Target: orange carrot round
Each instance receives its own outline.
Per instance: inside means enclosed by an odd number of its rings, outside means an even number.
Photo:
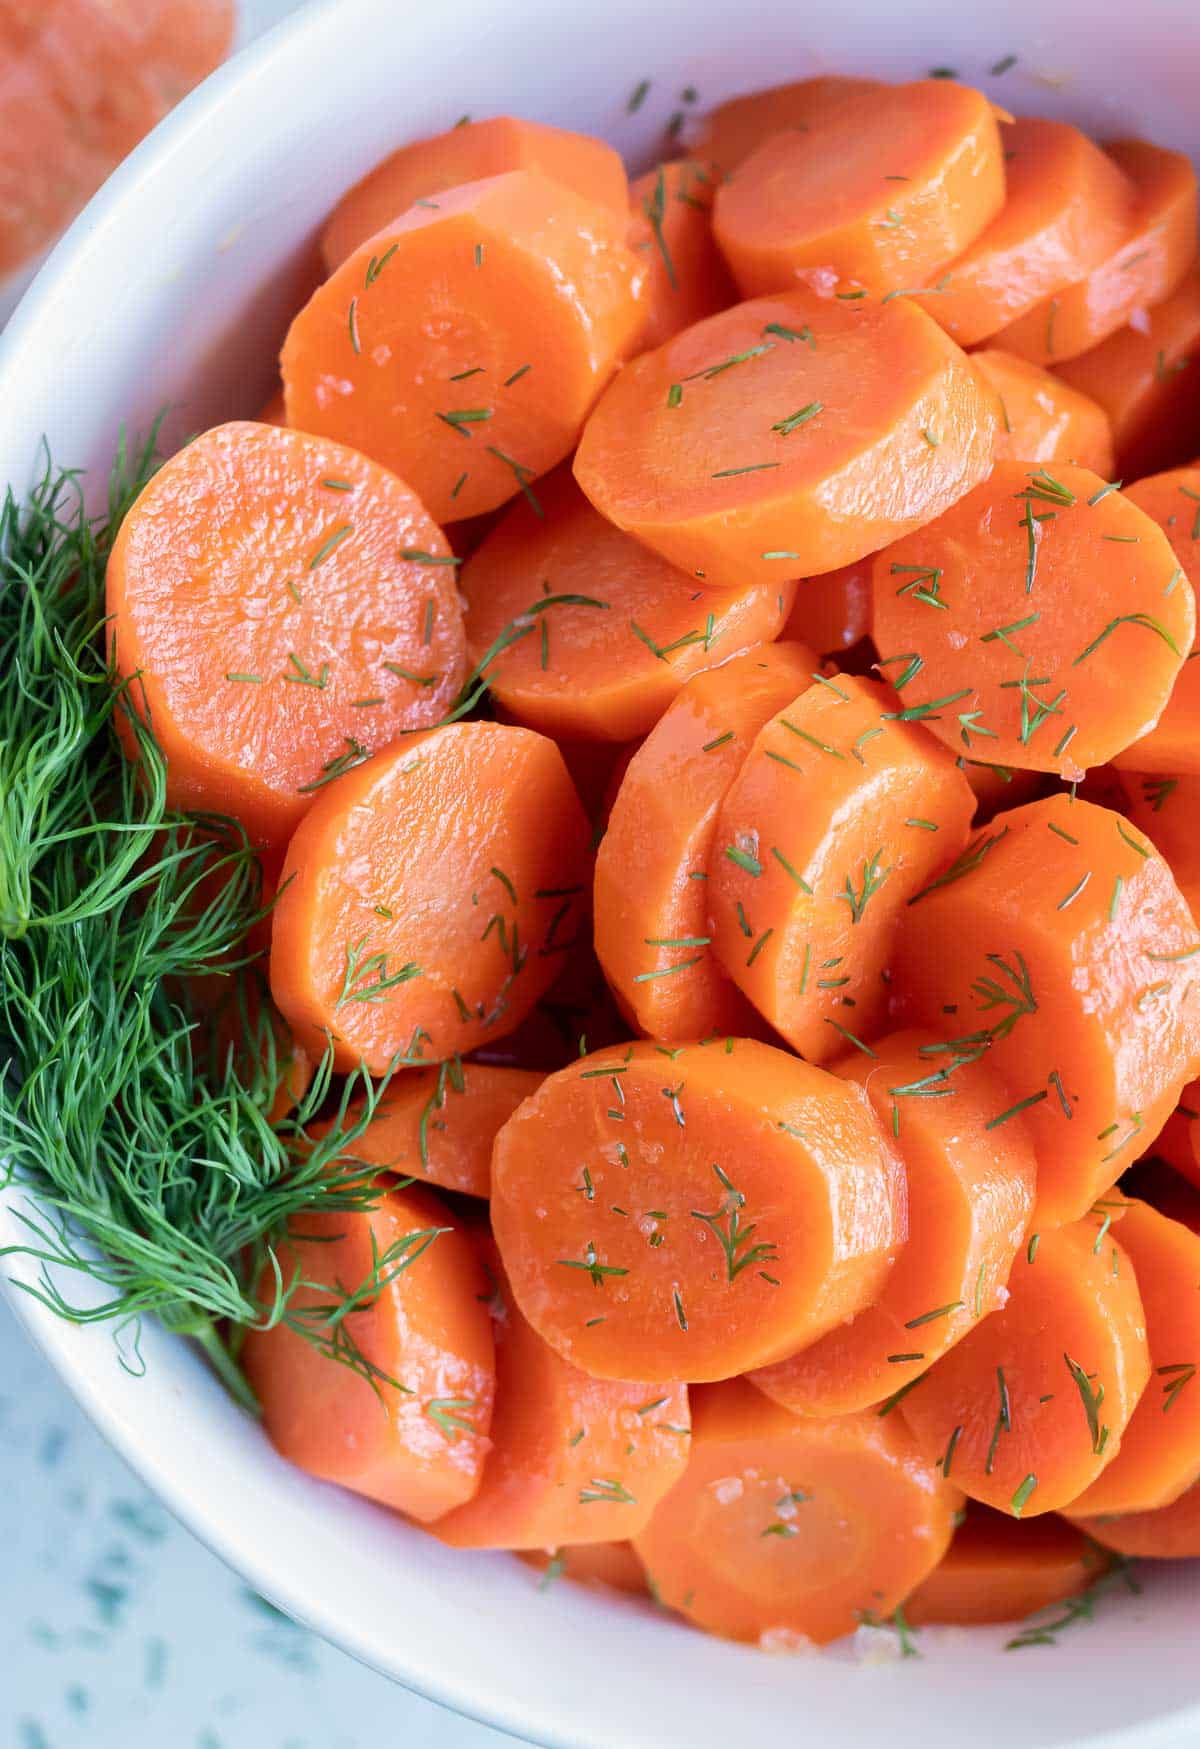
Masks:
[[[1113,441],[1107,415],[1098,404],[1071,388],[1051,372],[999,347],[988,347],[971,354],[972,362],[998,397],[1000,433],[996,444],[995,457],[1040,464],[1074,463],[1091,470],[1107,480],[1113,472]]]
[[[724,175],[728,175],[765,140],[784,129],[809,130],[825,121],[849,100],[880,91],[879,81],[842,75],[823,75],[726,100],[704,118],[694,150],[697,156],[713,160]]]
[[[644,1569],[630,1542],[613,1542],[565,1546],[552,1550],[522,1552],[520,1558],[546,1575],[538,1589],[544,1588],[559,1578],[642,1597],[649,1595]]]
[[[1140,772],[1200,774],[1200,642],[1194,641],[1158,722],[1149,733],[1114,756],[1113,764]],[[1177,559],[1179,570],[1188,580],[1200,578],[1200,463],[1140,479],[1125,489],[1124,495],[1157,523],[1168,540]]]
[[[772,134],[742,161],[718,190],[714,211],[715,234],[745,298],[779,291],[800,280],[824,292],[885,294],[926,285],[969,246],[1002,208],[1006,168],[995,115],[984,94],[950,81],[926,80],[884,87],[841,101],[804,129],[793,127]]]
[[[1079,1529],[1099,1544],[1127,1557],[1171,1560],[1200,1557],[1200,1484],[1196,1484],[1171,1505],[1156,1510],[1125,1515],[1107,1515],[1072,1519]]]
[[[489,1452],[478,1490],[469,1501],[431,1526],[434,1536],[453,1547],[531,1549],[610,1542],[643,1529],[659,1501],[683,1472],[689,1448],[690,1418],[687,1387],[677,1383],[657,1385],[591,1378],[550,1348],[524,1319],[493,1245],[485,1243],[496,1354],[496,1398]]]
[[[751,578],[814,575],[851,563],[939,513],[990,471],[996,426],[993,404],[966,359],[929,318],[903,298],[881,306],[836,302],[800,290],[736,306],[692,327],[626,367],[604,395],[585,427],[575,462],[576,478],[601,513],[709,586],[736,587]]]
[[[1065,1507],[1117,1457],[1126,1429],[1150,1375],[1144,1313],[1133,1268],[1102,1223],[1087,1221],[1043,1232],[1018,1259],[1009,1280],[1007,1299],[911,1387],[902,1410],[924,1453],[969,1496],[1015,1517],[1032,1517]]]
[[[894,698],[878,684],[837,673],[810,687],[765,724],[720,806],[705,885],[714,950],[727,972],[763,1016],[801,1054],[818,1063],[843,1052],[848,1042],[863,1050],[884,1019],[889,995],[884,976],[907,903],[942,863],[958,854],[967,840],[975,798],[954,760],[919,724],[902,720]]]
[[[1161,855],[1120,815],[1061,793],[996,817],[910,904],[891,964],[895,1005],[908,1023],[929,1028],[933,1066],[967,1050],[983,1049],[1011,1094],[990,1120],[992,1133],[1020,1112],[1031,1126],[1039,1167],[1036,1227],[1077,1219],[1153,1141],[1200,1062],[1200,991],[1194,982],[1197,929]]]
[[[890,677],[906,659],[903,705],[953,749],[1077,780],[1155,726],[1193,641],[1196,614],[1191,589],[1163,532],[1143,510],[1087,469],[1058,463],[1052,472],[1002,460],[988,479],[934,522],[886,549],[874,559],[873,633]]]
[[[575,935],[586,905],[588,827],[555,744],[526,730],[476,721],[449,726],[398,743],[327,787],[290,842],[273,921],[271,979],[274,998],[301,1043],[319,1053],[331,1039],[337,1068],[364,1066],[382,1074],[397,1055],[436,1060],[464,1053],[513,1031],[550,984]]]
[[[906,1386],[968,1334],[980,1317],[1004,1303],[1006,1284],[1019,1247],[1024,1243],[1036,1187],[1036,1164],[1028,1131],[1019,1119],[994,1132],[986,1126],[1007,1093],[985,1059],[928,1056],[922,1034],[902,1032],[875,1043],[871,1058],[857,1052],[836,1069],[865,1088],[881,1121],[890,1129],[904,1161],[908,1193],[908,1239],[875,1304],[794,1356],[753,1374],[752,1381],[773,1399],[797,1414],[827,1416],[856,1411],[880,1403]]]
[[[499,506],[520,492],[536,498],[532,483],[569,453],[596,397],[636,338],[643,319],[645,270],[623,243],[625,224],[605,209],[533,171],[511,171],[443,193],[434,207],[412,206],[352,252],[295,317],[280,354],[288,423],[353,445],[401,474],[440,521],[468,517]]]
[[[1101,343],[1143,310],[1163,301],[1176,289],[1195,255],[1197,243],[1197,181],[1189,158],[1135,138],[1108,143],[1104,151],[1133,184],[1136,197],[1129,231],[1112,253],[1086,276],[1049,297],[998,333],[996,344],[1039,365],[1058,364]]]
[[[538,485],[539,512],[523,501],[512,506],[460,573],[469,657],[475,666],[485,666],[491,693],[515,720],[548,734],[624,742],[647,733],[690,677],[777,636],[792,604],[795,582],[758,573],[730,591],[701,593],[693,579],[607,521],[586,499],[565,467]]]
[[[939,1564],[903,1604],[906,1621],[914,1628],[929,1625],[979,1625],[1014,1622],[1086,1592],[1110,1563],[1090,1538],[1061,1519],[1047,1516],[1024,1522],[973,1505]]]
[[[782,635],[805,643],[821,654],[835,658],[863,640],[870,632],[871,572],[869,560],[856,562],[825,574],[803,580],[797,589],[791,613]]]
[[[764,1044],[738,1039],[664,1050],[649,1044],[609,1048],[551,1076],[500,1132],[493,1159],[492,1220],[497,1241],[521,1311],[548,1342],[594,1376],[702,1380],[726,1377],[796,1350],[876,1299],[905,1230],[903,1171],[860,1089]]]
[[[489,1445],[495,1374],[485,1278],[471,1242],[445,1208],[425,1191],[384,1192],[372,1211],[315,1212],[293,1218],[278,1255],[285,1282],[293,1288],[290,1317],[319,1336],[319,1345],[284,1324],[248,1333],[240,1356],[248,1379],[261,1404],[265,1429],[280,1453],[305,1470],[427,1522],[470,1499],[478,1487]],[[261,1290],[265,1306],[271,1304],[275,1273],[266,1269]]]
[[[646,320],[638,342],[641,351],[655,348],[681,330],[737,301],[738,294],[713,236],[711,214],[719,174],[712,165],[693,158],[662,164],[635,180],[629,189],[631,218],[627,245],[647,269]]]
[[[764,722],[810,683],[817,663],[811,650],[791,642],[766,646],[696,677],[683,689],[629,763],[597,853],[594,892],[595,945],[608,980],[641,1032],[669,1042],[754,1030],[755,1012],[715,961],[707,923],[708,871],[719,805]]]
[[[897,1417],[850,1416],[822,1421],[801,1419],[763,1398],[741,1379],[695,1391],[691,1455],[686,1472],[662,1501],[647,1528],[632,1540],[660,1601],[712,1633],[778,1650],[813,1641],[821,1645],[890,1615],[935,1566],[949,1544],[960,1494],[940,1479]]]
[[[513,171],[533,171],[618,217],[624,214],[628,197],[625,170],[616,151],[601,139],[521,119],[504,116],[460,124],[443,133],[403,145],[377,165],[342,197],[325,227],[321,245],[327,271],[332,273],[361,245],[416,204],[431,212],[440,206],[440,196],[467,183]]]
[[[1166,861],[1179,890],[1195,916],[1200,910],[1200,835],[1195,831],[1200,803],[1200,774],[1170,774],[1120,770],[1115,773],[1120,800],[1113,803],[1150,839]],[[1190,684],[1187,667],[1183,678],[1179,684]]]

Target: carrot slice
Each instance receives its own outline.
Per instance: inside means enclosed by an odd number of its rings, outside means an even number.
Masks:
[[[483,1198],[490,1196],[492,1148],[496,1134],[521,1103],[535,1091],[545,1077],[538,1072],[451,1059],[432,1069],[396,1076],[379,1102],[369,1123],[349,1149],[351,1157],[383,1172],[419,1179],[448,1190]],[[361,1104],[349,1107],[345,1122],[355,1122],[361,1115]],[[308,1132],[316,1138],[325,1132],[316,1124]]]
[[[985,1049],[1012,1096],[990,1119],[992,1134],[1021,1110],[1032,1127],[1039,1166],[1037,1226],[1078,1219],[1158,1133],[1200,1062],[1200,994],[1194,983],[1195,925],[1161,855],[1118,814],[1061,793],[998,816],[911,904],[892,959],[893,990],[906,1023],[922,1023],[944,1039],[948,1024],[959,1030],[931,1055],[931,1067],[965,1050]]]
[[[919,724],[904,720],[889,692],[874,682],[836,674],[800,695],[766,724],[720,806],[706,883],[713,947],[729,975],[769,1023],[802,1055],[817,1063],[844,1051],[848,1040],[863,1049],[887,1013],[888,988],[884,977],[907,903],[944,861],[957,855],[967,841],[975,798],[954,760]]]
[[[1113,764],[1140,772],[1200,774],[1200,639],[1195,639],[1155,728],[1113,757]],[[1156,522],[1170,543],[1179,565],[1174,576],[1200,579],[1200,463],[1143,478],[1129,486],[1123,494]]]
[[[704,118],[695,148],[696,156],[713,160],[725,176],[734,170],[765,140],[786,128],[803,132],[820,126],[850,99],[877,93],[881,88],[879,81],[841,75],[823,75],[726,100]]]
[[[662,164],[634,181],[629,189],[631,214],[628,246],[647,268],[646,319],[639,343],[642,350],[656,348],[679,331],[735,303],[738,293],[713,236],[711,217],[717,174],[712,166],[693,158]]]
[[[1098,404],[1071,388],[1051,372],[997,347],[987,347],[972,354],[972,363],[995,392],[1000,402],[1000,431],[995,450],[996,457],[1034,463],[1072,462],[1109,479],[1113,469],[1113,441],[1107,415]]]
[[[1008,1278],[1034,1206],[1036,1165],[1029,1133],[1019,1120],[990,1133],[986,1125],[1007,1094],[988,1062],[964,1053],[965,1060],[929,1058],[920,1033],[900,1033],[877,1042],[869,1059],[858,1052],[835,1070],[861,1085],[894,1137],[904,1161],[908,1191],[909,1237],[875,1304],[797,1354],[752,1375],[752,1383],[796,1414],[827,1416],[856,1411],[875,1405],[907,1386],[971,1330],[980,1313],[1003,1305]]]
[[[905,1232],[903,1170],[860,1089],[767,1045],[741,1039],[664,1050],[649,1044],[609,1048],[551,1076],[500,1132],[493,1158],[492,1224],[516,1297],[537,1331],[567,1358],[597,1377],[723,1378],[791,1352],[873,1303]]]
[[[1023,1522],[973,1505],[941,1562],[904,1603],[905,1618],[912,1627],[948,1624],[977,1625],[1013,1622],[1085,1593],[1110,1564],[1091,1539],[1059,1518],[1043,1517]]]
[[[1131,181],[1137,194],[1131,229],[1112,253],[1086,276],[1043,301],[996,335],[998,345],[1037,364],[1056,364],[1072,358],[1098,344],[1129,322],[1140,311],[1163,301],[1176,289],[1197,252],[1197,183],[1194,169],[1187,156],[1132,138],[1107,144],[1105,152]]]
[[[824,1644],[891,1613],[936,1565],[949,1543],[961,1494],[941,1481],[897,1417],[850,1416],[822,1421],[802,1419],[767,1401],[741,1379],[695,1391],[691,1456],[686,1472],[663,1500],[647,1528],[632,1539],[660,1600],[710,1632],[780,1650],[808,1641]]]
[[[247,1377],[261,1404],[265,1429],[280,1453],[310,1473],[427,1521],[470,1499],[478,1486],[488,1450],[495,1376],[485,1277],[467,1234],[428,1192],[407,1190],[382,1193],[374,1210],[310,1213],[293,1218],[279,1258],[288,1285],[301,1278],[290,1302],[293,1320],[320,1332],[320,1346],[283,1324],[247,1334],[241,1357]],[[267,1269],[260,1289],[265,1305],[273,1298],[274,1274]]]
[[[1009,1281],[1007,1299],[915,1383],[904,1400],[903,1413],[926,1456],[971,1497],[1015,1517],[1032,1517],[1067,1506],[1117,1457],[1126,1429],[1150,1375],[1143,1306],[1131,1262],[1101,1224],[1086,1221],[1044,1232],[1017,1261]]]
[[[645,270],[623,244],[625,221],[615,222],[611,212],[533,171],[513,171],[444,192],[433,207],[412,206],[352,252],[294,318],[280,360],[289,424],[349,443],[402,474],[439,520],[470,517],[506,502],[568,454],[596,397],[636,338],[643,319]]]
[[[539,484],[537,512],[525,501],[513,505],[461,572],[469,655],[476,667],[485,665],[491,693],[514,719],[548,734],[624,742],[647,733],[690,677],[777,636],[791,607],[795,582],[760,574],[723,593],[698,593],[695,581],[605,519],[584,496],[566,467]]]
[[[301,1042],[320,1054],[331,1038],[338,1069],[363,1065],[382,1074],[395,1056],[447,1058],[512,1032],[549,986],[578,926],[585,891],[589,830],[555,744],[526,730],[473,721],[403,740],[327,788],[289,844],[273,926],[270,980],[275,1000]]]
[[[948,745],[1003,763],[1079,779],[1155,726],[1195,636],[1195,605],[1166,537],[1150,516],[1088,469],[1058,463],[1052,473],[1015,461],[1000,461],[988,479],[934,522],[886,549],[874,560],[873,632],[885,662],[901,662],[897,652],[910,652],[903,704]]]
[[[779,291],[800,280],[823,292],[887,294],[925,285],[965,250],[1000,211],[1005,197],[1005,166],[999,131],[991,105],[983,94],[954,82],[926,80],[877,89],[839,103],[805,129],[789,128],[771,135],[738,166],[718,190],[714,211],[714,232],[745,298]]]
[[[237,422],[203,434],[170,460],[147,486],[122,523],[107,569],[108,643],[121,675],[136,676],[128,697],[149,722],[167,761],[168,798],[176,806],[235,815],[255,841],[276,854],[328,781],[401,733],[437,721],[460,690],[466,652],[451,559],[440,531],[403,483],[355,452],[302,433]],[[132,731],[118,712],[127,750],[134,752]]]
[[[601,139],[521,119],[503,116],[458,125],[443,133],[404,145],[384,159],[342,197],[325,227],[320,246],[328,273],[332,273],[369,238],[416,204],[435,211],[441,204],[437,197],[464,184],[514,171],[532,171],[622,218],[628,201],[627,180],[619,154]]]
[[[719,806],[763,724],[811,681],[817,659],[801,644],[785,643],[761,648],[697,677],[685,687],[630,761],[597,854],[594,891],[595,947],[610,983],[640,1032],[670,1042],[756,1030],[755,1012],[720,967],[711,950],[707,918],[708,871]]]
[[[521,1552],[520,1558],[546,1575],[538,1589],[543,1589],[560,1577],[576,1582],[622,1592],[629,1595],[649,1596],[644,1568],[629,1542],[613,1542],[566,1546],[553,1550]]]
[[[1180,1559],[1200,1556],[1200,1484],[1196,1484],[1171,1505],[1152,1511],[1130,1514],[1072,1518],[1077,1527],[1096,1542],[1122,1555],[1135,1558]]]
[[[999,125],[1007,179],[1003,207],[963,253],[946,263],[943,278],[919,300],[961,345],[970,346],[991,337],[1049,297],[1098,268],[1128,237],[1136,205],[1135,186],[1116,163],[1074,126],[1040,117],[1023,117]]]
[[[1073,1515],[1139,1512],[1169,1505],[1200,1479],[1200,1386],[1195,1383],[1200,1364],[1200,1238],[1183,1224],[1135,1199],[1127,1203],[1119,1228],[1121,1250],[1133,1265],[1144,1305],[1152,1378],[1125,1432],[1120,1451],[1101,1475],[1072,1504]]]
[[[1120,800],[1113,803],[1150,839],[1169,865],[1174,879],[1193,915],[1200,911],[1200,837],[1195,828],[1200,812],[1200,775],[1171,775],[1120,770],[1115,773]]]
[[[834,657],[851,649],[869,634],[872,592],[870,561],[859,561],[821,575],[803,580],[797,589],[791,613],[781,636],[808,644],[821,654]]]
[[[430,1527],[437,1538],[455,1547],[528,1549],[609,1542],[643,1529],[658,1502],[683,1472],[687,1459],[690,1423],[687,1387],[681,1384],[658,1385],[591,1378],[548,1346],[524,1318],[493,1245],[484,1246],[493,1289],[489,1302],[495,1333],[497,1381],[490,1450],[479,1488],[471,1500]]]
[[[1190,459],[1200,448],[1200,399],[1196,387],[1200,366],[1200,262],[1193,264],[1172,295],[1093,348],[1058,367],[1064,380],[1099,403],[1108,413],[1114,434],[1118,470],[1128,480],[1148,475]]]
[[[584,429],[575,463],[576,478],[601,514],[710,586],[735,587],[750,579],[819,574],[852,562],[933,517],[988,473],[996,429],[992,402],[964,356],[925,315],[903,299],[880,307],[830,301],[799,290],[737,306],[696,325],[626,367],[607,391]]]

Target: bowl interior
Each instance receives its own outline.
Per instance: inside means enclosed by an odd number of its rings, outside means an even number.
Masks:
[[[228,416],[251,416],[273,384],[275,352],[290,315],[315,279],[314,229],[339,193],[391,145],[473,113],[515,112],[604,134],[636,160],[650,162],[687,85],[707,104],[733,92],[824,69],[911,77],[949,66],[1012,109],[1061,114],[1106,137],[1141,131],[1193,152],[1200,144],[1194,93],[1200,22],[1194,0],[1145,0],[1100,18],[1080,0],[1011,0],[1000,17],[945,0],[868,0],[812,12],[771,0],[609,1],[594,14],[550,0],[459,0],[452,6],[397,9],[393,0],[326,0],[254,47],[181,107],[118,173],[51,258],[0,344],[0,476],[20,489],[33,477],[43,436],[56,459],[87,468],[101,491],[121,427],[140,432],[168,404],[167,442]],[[68,1326],[16,1291],[15,1307],[93,1418],[183,1519],[275,1602],[357,1655],[436,1698],[536,1741],[616,1749],[687,1742],[698,1749],[802,1727],[814,1743],[865,1749],[880,1738],[935,1749],[1092,1744],[1147,1749],[1200,1736],[1200,1677],[1194,1660],[1200,1571],[1156,1570],[1143,1596],[1116,1595],[1054,1647],[1006,1653],[1004,1632],[926,1634],[920,1662],[857,1662],[846,1648],[815,1658],[770,1657],[702,1637],[648,1608],[561,1586],[540,1595],[535,1575],[511,1558],[453,1554],[393,1516],[307,1480],[279,1461],[190,1350],[152,1327],[142,1333],[143,1378],[123,1368],[109,1329]],[[0,1195],[0,1246],[20,1242],[20,1191]],[[643,78],[652,84],[636,114],[627,100]],[[16,1259],[10,1273],[30,1282],[32,1268]],[[1015,53],[1017,63],[995,77],[988,70]]]

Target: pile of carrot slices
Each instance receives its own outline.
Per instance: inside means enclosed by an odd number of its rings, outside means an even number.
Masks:
[[[381,1077],[381,1095],[349,1164],[377,1189],[373,1210],[295,1219],[262,1283],[265,1307],[286,1281],[300,1310],[344,1293],[344,1340],[315,1346],[265,1320],[240,1349],[274,1446],[302,1468],[405,1513],[453,1547],[522,1551],[542,1572],[653,1599],[710,1632],[766,1645],[831,1642],[863,1625],[1007,1621],[1075,1596],[1125,1555],[1200,1556],[1200,675],[1193,580],[1200,580],[1200,290],[1196,177],[1184,157],[1138,139],[1096,143],[1068,123],[1008,114],[951,77],[898,84],[826,76],[731,100],[635,179],[603,141],[501,116],[401,147],[345,194],[321,238],[327,273],[281,347],[282,391],[257,419],[202,433],[159,471],[125,519],[108,571],[112,663],[165,753],[172,801],[244,824],[276,896],[261,968],[298,1062]]]

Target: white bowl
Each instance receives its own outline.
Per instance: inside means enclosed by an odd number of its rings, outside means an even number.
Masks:
[[[400,139],[449,126],[461,113],[515,112],[602,133],[636,157],[647,158],[687,84],[703,101],[822,68],[912,76],[949,65],[1014,109],[1061,113],[1106,135],[1139,130],[1181,147],[1200,146],[1194,82],[1200,61],[1200,9],[1194,0],[1150,0],[1098,9],[1093,0],[1009,0],[1002,10],[944,0],[852,0],[810,11],[775,0],[605,0],[595,13],[565,0],[462,0],[410,7],[393,0],[326,0],[261,42],[186,102],[115,176],[50,259],[0,343],[0,480],[29,481],[44,433],[56,458],[105,478],[122,423],[138,431],[169,401],[169,437],[254,410],[271,385],[273,351],[313,272],[313,231],[342,189]],[[856,1664],[845,1650],[816,1658],[773,1657],[709,1639],[647,1608],[560,1586],[540,1595],[530,1571],[510,1558],[455,1554],[382,1510],[310,1481],[281,1462],[187,1346],[150,1327],[143,1333],[144,1378],[123,1370],[109,1330],[68,1326],[17,1291],[15,1308],[96,1423],[187,1524],[278,1605],[364,1660],[435,1699],[538,1742],[601,1749],[663,1749],[798,1739],[829,1749],[954,1749],[1165,1748],[1200,1741],[1200,1570],[1159,1569],[1141,1599],[1116,1595],[1054,1647],[1006,1653],[1002,1631],[929,1636],[921,1662]],[[21,1241],[16,1191],[0,1204],[0,1245]],[[626,99],[644,76],[654,85],[634,116]],[[986,70],[1009,53],[1021,58],[1000,78]]]

